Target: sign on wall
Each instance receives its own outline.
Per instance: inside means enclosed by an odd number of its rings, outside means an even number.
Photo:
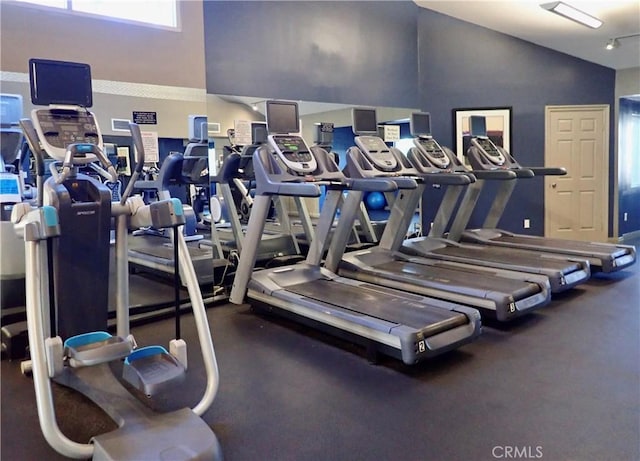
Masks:
[[[153,125],[157,124],[157,112],[139,111],[133,111],[132,115],[133,122],[137,124],[153,124]]]

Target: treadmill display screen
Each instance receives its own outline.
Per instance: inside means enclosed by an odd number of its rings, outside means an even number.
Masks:
[[[363,152],[366,157],[377,167],[383,171],[393,171],[397,166],[397,161],[390,149],[384,142],[382,139],[376,136],[358,136],[355,140],[357,145]]]
[[[410,129],[412,136],[431,137],[431,117],[429,113],[412,113],[410,121]]]
[[[385,153],[389,153],[389,148],[384,142],[381,138],[373,136],[363,136],[359,138],[368,154],[372,154]]]
[[[38,59],[30,59],[29,64],[29,71],[31,95],[33,105],[50,105],[54,104],[92,107],[92,94],[91,73],[89,64]]]
[[[252,144],[262,144],[266,142],[267,138],[267,127],[265,123],[261,122],[251,122]]]
[[[270,100],[266,102],[266,108],[267,128],[269,133],[278,134],[284,134],[297,133],[300,131],[298,106],[296,102]]]
[[[316,124],[315,138],[314,142],[319,145],[327,146],[332,144],[333,140],[334,124],[330,122],[321,122]]]
[[[0,195],[15,194],[19,194],[19,184],[17,179],[7,178],[0,178]]]
[[[469,121],[470,133],[472,137],[487,137],[486,120],[485,116],[470,116]]]
[[[433,139],[419,139],[419,143],[422,148],[429,154],[434,157],[438,158],[442,158],[445,156],[440,147]]]
[[[353,133],[357,135],[377,135],[377,118],[375,109],[352,108],[352,125]]]
[[[501,160],[502,156],[501,154],[491,140],[482,138],[477,140],[479,145],[486,153],[489,156],[496,160]]]
[[[14,174],[10,173],[0,173],[0,202],[3,204],[12,204],[21,202],[20,184],[18,176]]]
[[[279,150],[286,159],[292,162],[301,163],[311,162],[312,156],[304,141],[301,137],[293,136],[272,136]]]
[[[433,139],[429,137],[430,138],[415,138],[414,143],[418,145],[418,146],[426,156],[433,166],[440,168],[448,168],[450,164],[450,159],[443,151],[442,147]]]

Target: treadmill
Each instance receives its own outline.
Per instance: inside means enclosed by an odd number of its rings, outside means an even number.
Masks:
[[[609,273],[618,271],[636,263],[636,251],[633,246],[607,243],[578,241],[566,239],[550,238],[512,233],[496,228],[512,192],[515,184],[500,188],[481,229],[467,229],[460,235],[464,241],[480,243],[510,249],[524,249],[571,256],[587,259],[590,263],[593,271]],[[524,168],[504,149],[495,145],[487,136],[485,118],[481,116],[472,116],[470,120],[471,132],[471,145],[467,152],[467,157],[474,168],[480,170],[504,169],[518,172],[530,170],[535,176],[566,175],[565,168],[548,168],[542,167]]]
[[[552,298],[548,278],[538,275],[516,273],[483,268],[447,261],[408,256],[398,251],[410,226],[414,212],[426,185],[450,185],[465,187],[473,178],[464,174],[447,173],[435,168],[419,173],[397,149],[388,147],[377,135],[377,123],[375,109],[353,108],[352,113],[356,146],[347,151],[347,170],[349,178],[385,177],[394,181],[399,189],[393,203],[389,219],[378,246],[361,251],[344,253],[344,237],[353,224],[363,196],[362,191],[350,191],[342,209],[339,226],[329,248],[325,267],[343,276],[384,286],[466,305],[478,309],[483,316],[502,321],[508,321],[549,303]],[[416,188],[416,180],[421,186]]]
[[[227,206],[227,213],[230,226],[230,230],[218,229],[219,238],[222,249],[226,253],[236,252],[241,255],[247,226],[243,226],[234,195],[234,189],[244,198],[241,206],[243,215],[250,215],[253,200],[244,182],[254,183],[255,179],[252,163],[253,159],[253,152],[267,141],[266,125],[256,124],[252,128],[252,144],[243,147],[240,153],[233,151],[226,156],[217,174],[211,177],[211,181],[215,183]],[[275,196],[272,198],[279,225],[277,231],[270,229],[263,233],[259,244],[257,256],[257,264],[262,267],[274,267],[297,262],[303,259],[297,239],[291,230],[291,226],[287,211],[281,197]],[[304,216],[309,216],[307,211]]]
[[[428,235],[405,240],[400,249],[403,253],[471,265],[477,268],[496,270],[498,274],[517,272],[524,274],[537,274],[547,277],[550,283],[552,293],[557,293],[567,290],[587,281],[590,276],[590,265],[586,259],[557,254],[534,252],[529,250],[500,248],[486,245],[459,242],[458,238],[471,216],[472,211],[485,181],[490,180],[511,185],[517,176],[516,172],[505,170],[468,170],[450,149],[441,146],[431,135],[431,118],[429,113],[412,113],[410,124],[415,146],[410,150],[408,157],[414,167],[421,172],[440,171],[469,176],[474,180],[467,186],[449,185],[438,209]],[[458,212],[452,221],[452,216],[459,201],[460,203]],[[448,238],[443,238],[451,220]]]
[[[190,137],[184,153],[173,153],[167,156],[163,162],[157,177],[152,180],[139,180],[134,183],[134,190],[154,192],[159,201],[171,198],[169,187],[173,185],[186,185],[193,184],[209,187],[207,133],[198,125],[199,117],[192,117],[190,121]],[[187,247],[194,265],[199,285],[208,292],[212,292],[216,301],[225,299],[224,287],[228,276],[233,272],[229,262],[224,257],[215,227],[211,225],[211,239],[213,243],[211,248],[202,247],[194,243]],[[170,233],[168,238],[158,235],[147,235],[143,232],[130,241],[128,252],[128,258],[133,270],[144,272],[149,271],[167,276],[172,278],[174,272],[173,239]],[[185,277],[181,276],[181,285],[186,287]]]
[[[312,152],[300,136],[288,134],[300,131],[297,102],[267,101],[267,121],[272,152],[265,147],[257,148],[253,158],[257,188],[244,245],[230,298],[231,303],[240,304],[247,298],[256,308],[265,305],[271,310],[342,337],[346,337],[365,346],[372,360],[378,352],[399,358],[406,364],[411,364],[457,348],[476,339],[481,331],[479,311],[455,303],[437,300],[344,278],[320,266],[321,258],[327,244],[326,240],[337,211],[338,198],[346,188],[358,190],[394,190],[396,184],[387,180],[348,180],[324,151],[323,156]],[[319,197],[321,186],[326,186],[328,191],[311,246],[306,261],[290,266],[253,271],[258,245],[265,224],[271,195],[307,197]]]

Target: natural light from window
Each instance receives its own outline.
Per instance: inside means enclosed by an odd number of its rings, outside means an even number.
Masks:
[[[67,9],[72,11],[137,22],[169,27],[177,27],[177,0],[16,0],[20,2],[34,4],[42,6]]]
[[[394,143],[394,146],[404,153],[406,155],[412,147],[414,147],[413,139],[411,138],[404,138],[399,140]]]

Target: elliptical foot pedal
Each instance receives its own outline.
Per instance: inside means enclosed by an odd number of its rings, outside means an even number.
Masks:
[[[148,346],[134,351],[125,359],[123,371],[123,376],[124,380],[149,397],[153,396],[164,389],[169,388],[182,381],[185,376],[185,367],[162,346]]]
[[[103,331],[87,333],[68,338],[64,343],[64,354],[68,357],[71,367],[75,367],[92,366],[127,357],[131,353],[132,345],[130,341]]]

